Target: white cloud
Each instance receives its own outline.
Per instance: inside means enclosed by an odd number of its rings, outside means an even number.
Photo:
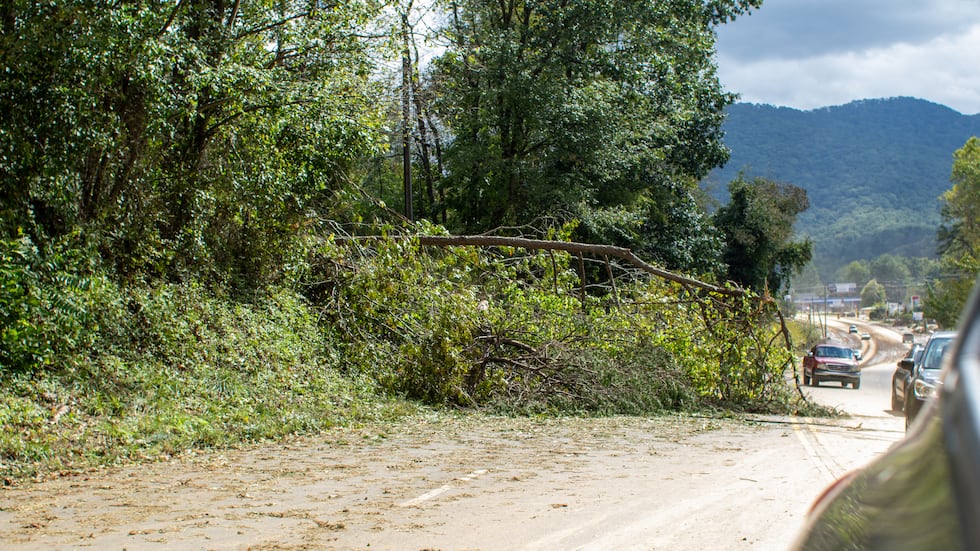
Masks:
[[[726,88],[741,95],[741,101],[779,105],[805,109],[841,104],[858,99],[900,96],[913,96],[946,105],[965,114],[980,113],[980,71],[976,52],[980,52],[980,22],[955,34],[942,34],[920,43],[900,42],[859,51],[855,50],[835,52],[794,59],[770,57],[759,57],[754,60],[742,60],[726,55],[720,44],[718,62],[720,80]]]

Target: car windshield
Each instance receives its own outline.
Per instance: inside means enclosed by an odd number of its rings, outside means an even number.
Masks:
[[[817,347],[815,354],[816,356],[823,357],[852,358],[854,353],[851,349],[838,347]]]
[[[939,338],[932,341],[928,346],[922,361],[922,368],[927,369],[940,369],[943,356],[951,344],[953,338]]]

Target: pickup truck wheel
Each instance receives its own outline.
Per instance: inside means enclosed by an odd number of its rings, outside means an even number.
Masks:
[[[816,387],[819,386],[819,381],[816,377],[812,377],[811,380],[812,386]]]
[[[854,382],[851,384],[852,388],[856,390],[860,388],[860,381],[856,381],[858,382]]]

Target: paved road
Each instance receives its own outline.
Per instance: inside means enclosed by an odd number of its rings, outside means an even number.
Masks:
[[[869,342],[847,333],[847,325],[854,321],[829,322],[831,338],[856,346],[863,346],[866,360],[863,365],[861,389],[843,388],[837,383],[823,383],[818,387],[806,387],[805,392],[815,401],[847,413],[850,417],[831,423],[823,423],[818,420],[807,420],[797,434],[823,473],[826,480],[834,480],[849,470],[863,465],[881,453],[904,436],[904,415],[890,409],[891,378],[898,360],[904,353],[907,345],[901,344],[901,332],[859,322],[859,332],[870,332],[873,339]]]

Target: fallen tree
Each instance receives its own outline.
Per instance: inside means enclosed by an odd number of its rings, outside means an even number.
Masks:
[[[421,399],[479,405],[497,399],[499,391],[517,402],[535,400],[589,403],[629,391],[621,385],[603,388],[602,377],[625,380],[640,376],[646,385],[656,384],[637,372],[677,364],[657,372],[657,380],[678,379],[706,400],[748,409],[767,409],[766,403],[786,402],[781,393],[788,368],[794,371],[798,401],[806,402],[797,380],[791,337],[777,303],[768,294],[758,295],[733,285],[719,285],[672,272],[647,263],[625,248],[606,245],[498,236],[403,235],[399,236],[347,238],[338,241],[374,251],[354,254],[362,259],[353,261],[348,250],[346,265],[356,273],[358,264],[388,258],[383,285],[389,294],[395,279],[409,286],[368,306],[370,314],[351,312],[344,318],[389,319],[376,330],[424,355],[428,346],[441,352],[411,360],[404,369],[384,370],[378,377],[395,390]],[[448,330],[419,312],[435,309],[447,293],[456,297],[448,305],[459,326]],[[604,263],[607,280],[602,290],[593,285],[587,293],[584,259],[587,255]],[[465,257],[470,274],[464,278],[458,272],[448,273],[428,248],[469,252],[444,255],[452,265]],[[445,286],[449,281],[467,287],[432,292],[428,298],[409,297]],[[426,271],[428,275],[400,272],[399,261]],[[426,319],[424,329],[397,321]],[[330,309],[344,310],[352,304],[335,300]],[[518,250],[546,251],[548,255],[519,255]],[[465,338],[447,353],[444,342]],[[363,303],[364,291],[358,297],[348,296],[352,303]],[[615,366],[614,348],[625,364]],[[395,256],[384,253],[397,245]],[[399,353],[392,351],[386,357],[397,358]],[[394,297],[405,296],[404,305]],[[576,309],[567,300],[579,302]]]

